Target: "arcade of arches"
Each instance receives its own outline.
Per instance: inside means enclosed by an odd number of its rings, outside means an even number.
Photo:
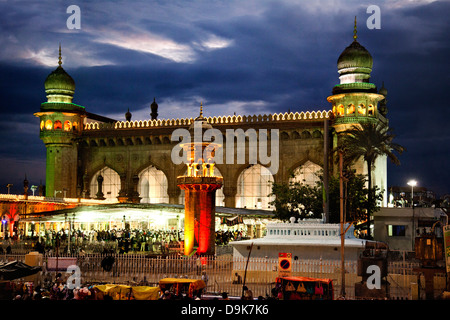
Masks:
[[[235,199],[237,208],[272,210],[270,203],[274,196],[270,196],[272,185],[274,178],[269,169],[259,164],[255,164],[248,167],[241,171],[238,177],[237,182]],[[141,171],[138,175],[137,191],[139,195],[141,203],[169,203],[169,195],[168,191],[169,187],[167,175],[162,171],[153,166],[149,166]],[[121,185],[120,175],[114,170],[108,167],[104,167],[96,172],[93,176],[90,183],[90,189],[92,198],[113,200],[119,196]],[[322,167],[308,160],[302,165],[294,169],[291,181],[300,182],[309,185],[315,185],[319,178],[318,174],[322,169]],[[222,188],[216,192],[216,206],[225,206],[226,196]],[[178,204],[184,204],[184,191],[181,189],[178,197]],[[222,176],[222,174],[216,166],[214,170],[214,176]]]

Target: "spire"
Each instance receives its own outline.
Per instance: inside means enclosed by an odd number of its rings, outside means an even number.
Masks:
[[[61,42],[59,45],[59,57],[58,64],[61,68],[62,63],[61,48]]]
[[[355,15],[354,25],[353,38],[355,42],[357,39],[357,20]]]
[[[150,112],[151,118],[152,120],[156,120],[158,115],[158,104],[156,102],[156,98],[154,98],[153,102],[150,107],[151,109],[151,114]]]
[[[201,101],[200,110],[200,117],[203,117],[203,108],[202,103]]]

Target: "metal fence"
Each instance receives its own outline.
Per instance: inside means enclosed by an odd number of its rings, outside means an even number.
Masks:
[[[167,277],[200,279],[204,273],[207,277],[207,292],[212,293],[228,292],[230,296],[241,296],[243,283],[253,291],[254,296],[266,297],[271,295],[271,290],[275,285],[275,280],[278,275],[278,259],[264,258],[235,258],[229,254],[202,258],[179,256],[151,256],[144,254],[102,254],[96,253],[81,255],[63,255],[47,254],[43,256],[41,261],[44,271],[38,276],[43,277],[54,272],[59,272],[69,277],[65,264],[70,257],[81,270],[81,284],[110,283],[116,283],[136,285],[144,283],[151,286],[157,286],[160,279]],[[410,261],[402,260],[398,261],[390,261],[388,265],[388,275],[386,279],[390,284],[390,299],[411,299],[411,283],[421,282],[423,290],[425,281],[420,279],[412,269],[420,265]],[[323,260],[300,260],[292,261],[291,275],[333,279],[335,296],[339,296],[341,291],[341,262],[337,260]],[[355,283],[361,282],[361,277],[357,275],[357,261],[347,261],[345,265],[345,287],[346,298],[355,299]],[[435,290],[437,295],[445,289],[446,283],[446,278],[445,274],[435,276]],[[17,254],[0,254],[0,262],[15,260],[25,261],[25,255]],[[59,259],[59,269],[55,271],[55,263]]]

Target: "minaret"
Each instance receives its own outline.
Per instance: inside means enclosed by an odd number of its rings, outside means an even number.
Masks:
[[[357,31],[357,21],[355,16],[353,35],[353,41],[340,55],[337,62],[340,83],[334,86],[332,90],[332,95],[326,99],[332,104],[333,119],[332,125],[337,134],[333,143],[336,148],[339,134],[353,126],[365,122],[381,122],[388,124],[386,117],[386,111],[383,107],[379,112],[378,104],[384,100],[387,93],[383,90],[379,93],[375,84],[369,82],[373,64],[373,60],[371,54],[358,42]],[[379,157],[375,166],[377,171],[374,176],[379,177],[372,182],[386,191],[387,169],[386,157]],[[363,158],[355,164],[356,173],[367,174]]]
[[[76,104],[72,103],[73,97],[75,90],[75,83],[71,76],[62,68],[61,44],[59,47],[58,66],[53,72],[48,75],[44,85],[47,98],[47,102],[41,103],[40,112],[33,114],[40,119],[40,137],[45,144],[47,150],[46,171],[46,197],[63,197],[66,189],[66,197],[77,197],[77,163],[78,145],[77,140],[81,135],[83,128],[83,122],[86,115],[85,108]]]
[[[205,130],[212,129],[212,127],[203,116],[202,103],[200,109],[200,114],[191,125],[189,129],[194,141],[183,145],[184,151],[188,154],[187,175],[178,177],[177,182],[178,186],[185,191],[185,209],[184,232],[184,255],[190,255],[193,251],[195,246],[198,246],[197,250],[197,254],[202,255],[210,255],[215,253],[215,196],[216,190],[221,188],[223,183],[223,177],[214,176],[214,165],[213,159],[215,151],[223,146],[216,143],[197,141],[195,139],[197,135],[193,132],[201,132],[202,137]]]
[[[373,65],[373,60],[371,54],[357,41],[357,22],[355,17],[353,36],[353,41],[340,55],[337,62],[340,83],[334,86],[332,93],[333,95],[328,97],[327,100],[332,103],[332,110],[334,117],[334,127],[338,133],[344,131],[352,125],[366,121],[387,121],[378,111],[378,102],[385,98],[383,95],[378,93],[375,84],[370,83],[370,76]]]

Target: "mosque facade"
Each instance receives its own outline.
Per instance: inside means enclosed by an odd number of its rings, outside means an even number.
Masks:
[[[40,122],[40,136],[47,150],[46,179],[46,197],[59,197],[95,199],[116,199],[120,202],[184,204],[184,191],[178,186],[177,178],[187,173],[186,163],[174,163],[172,151],[180,142],[172,137],[176,129],[188,129],[194,122],[194,118],[159,119],[156,98],[150,106],[150,118],[146,120],[131,120],[132,114],[127,112],[124,120],[117,120],[93,113],[90,108],[74,103],[75,80],[62,68],[61,49],[58,66],[45,80],[46,101],[41,104],[39,112],[35,113]],[[271,182],[287,182],[292,178],[312,185],[318,180],[317,173],[324,169],[331,175],[336,174],[336,167],[331,150],[336,146],[339,134],[354,124],[370,121],[387,123],[386,92],[384,86],[378,90],[375,84],[369,82],[373,64],[372,56],[358,41],[355,33],[353,41],[340,55],[337,62],[339,81],[332,89],[330,97],[324,97],[330,104],[330,110],[247,115],[205,116],[205,121],[223,134],[223,149],[227,152],[234,152],[233,161],[216,162],[213,175],[223,177],[223,187],[216,192],[216,205],[223,207],[271,210]],[[259,159],[251,161],[256,150],[251,138],[256,137],[256,142],[261,143],[260,139],[269,139],[276,134],[278,145],[277,169]],[[384,156],[377,160],[373,174],[373,182],[382,190],[387,190],[387,162]],[[242,130],[247,136],[240,144],[234,143],[233,148],[226,148],[231,142],[225,138],[227,130]],[[367,169],[362,160],[354,166],[358,173],[367,174]],[[238,152],[245,153],[245,162],[236,159]]]

